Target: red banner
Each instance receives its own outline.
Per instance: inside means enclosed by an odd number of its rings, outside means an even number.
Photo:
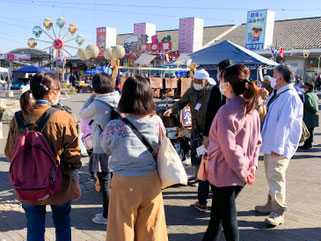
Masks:
[[[166,51],[170,51],[172,47],[172,43],[170,42],[165,42],[161,43],[161,50]]]
[[[150,46],[150,51],[156,52],[159,51],[160,45],[159,43],[151,43]]]
[[[97,57],[102,57],[103,59],[104,55],[104,51],[106,47],[106,27],[100,27],[96,29],[96,45],[98,46],[99,50],[99,56]]]

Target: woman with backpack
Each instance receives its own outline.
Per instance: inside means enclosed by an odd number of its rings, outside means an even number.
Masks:
[[[110,186],[111,174],[108,164],[110,156],[105,153],[100,144],[100,137],[105,127],[112,118],[112,114],[115,110],[118,104],[120,97],[119,93],[114,90],[114,82],[111,77],[104,73],[99,73],[94,76],[92,81],[93,93],[89,99],[85,103],[80,112],[80,117],[84,120],[94,120],[91,125],[92,125],[93,150],[90,157],[89,168],[89,173],[96,173],[100,183],[103,200],[103,212],[95,215],[92,219],[93,222],[99,224],[107,224]]]
[[[122,91],[122,95],[118,107],[120,112],[126,114],[125,118],[121,120],[113,120],[108,124],[101,137],[101,145],[105,152],[111,155],[110,166],[113,171],[113,178],[111,184],[111,196],[108,216],[107,235],[107,241],[121,240],[122,241],[143,240],[166,241],[168,240],[160,179],[157,172],[155,160],[150,152],[132,129],[131,124],[146,138],[155,151],[159,145],[159,127],[164,128],[159,117],[155,115],[155,104],[153,100],[151,87],[148,81],[142,77],[136,76],[135,78],[129,77],[125,82]]]
[[[81,167],[80,154],[80,149],[76,125],[70,114],[64,111],[53,108],[58,102],[61,89],[59,80],[54,74],[45,72],[39,72],[30,80],[30,89],[21,95],[20,100],[20,104],[22,117],[18,121],[16,113],[11,122],[5,150],[5,154],[7,158],[11,163],[10,172],[11,182],[15,181],[11,173],[20,170],[11,170],[21,165],[25,176],[31,175],[35,184],[37,184],[42,180],[35,180],[40,176],[35,171],[40,169],[40,173],[44,171],[42,166],[37,166],[42,160],[36,159],[44,153],[39,149],[35,149],[27,150],[19,163],[16,157],[15,148],[24,148],[24,146],[20,146],[19,138],[21,135],[19,125],[21,119],[27,124],[35,124],[38,120],[43,118],[43,114],[55,109],[50,116],[49,120],[45,124],[43,130],[39,130],[38,135],[43,136],[48,147],[47,154],[52,155],[57,164],[59,169],[56,169],[57,176],[50,181],[61,188],[52,194],[52,196],[48,195],[36,201],[31,198],[27,200],[21,198],[24,193],[16,188],[16,193],[26,214],[27,226],[27,241],[37,241],[44,240],[45,228],[46,205],[51,205],[53,221],[56,229],[56,241],[62,241],[71,240],[70,212],[71,210],[71,199],[76,200],[81,197],[81,190],[79,184],[79,176],[77,170]],[[34,161],[32,166],[23,167],[25,161]],[[34,154],[36,161],[29,158],[30,154]],[[29,128],[37,130],[38,126],[35,125]],[[29,190],[35,194],[38,190]],[[54,182],[59,179],[59,183]]]
[[[237,223],[237,215],[235,199],[243,188],[246,183],[251,184],[254,182],[255,174],[258,164],[259,149],[261,145],[260,126],[260,119],[256,108],[258,104],[259,95],[256,85],[249,80],[250,71],[245,65],[237,64],[226,68],[222,73],[219,87],[220,91],[226,98],[226,104],[219,109],[212,123],[209,135],[208,162],[208,180],[211,185],[213,194],[212,199],[212,205],[210,221],[206,232],[203,241],[209,241],[218,240],[223,228],[224,233],[227,241],[239,241],[239,233]]]

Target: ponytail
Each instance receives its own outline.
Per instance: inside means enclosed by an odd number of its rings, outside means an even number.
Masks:
[[[24,115],[25,114],[30,114],[33,109],[35,104],[34,103],[31,92],[31,90],[28,90],[21,95],[20,100],[20,107]]]
[[[254,81],[248,81],[245,85],[245,89],[243,92],[243,97],[245,105],[246,111],[246,115],[258,106],[259,94],[258,89]]]
[[[222,74],[225,82],[229,82],[231,85],[234,92],[236,96],[238,96],[242,95],[244,101],[244,105],[246,110],[246,114],[247,114],[257,107],[258,103],[259,95],[257,87],[254,81],[250,81],[249,79],[250,73],[249,68],[242,64],[235,64],[225,69]]]
[[[20,98],[20,105],[21,109],[24,114],[30,114],[32,111],[36,103],[35,102],[44,98],[49,92],[49,91],[57,88],[61,86],[60,85],[59,81],[56,76],[52,73],[46,72],[39,72],[33,76],[30,81],[30,90],[23,93]]]

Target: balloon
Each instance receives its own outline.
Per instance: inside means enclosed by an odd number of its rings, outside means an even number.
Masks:
[[[29,38],[28,41],[28,46],[31,48],[35,48],[37,45],[37,40],[34,38]]]
[[[76,38],[76,43],[79,45],[77,46],[82,46],[85,41],[84,36],[82,35],[78,35]]]
[[[117,45],[112,49],[112,53],[113,57],[114,57],[118,59],[119,59],[123,58],[125,54],[125,50],[123,46],[119,45]]]
[[[85,61],[89,59],[88,58],[86,54],[85,48],[79,48],[77,54],[77,55],[81,61]]]
[[[104,50],[104,56],[106,60],[111,60],[113,58],[113,54],[112,53],[113,49],[112,48],[108,48]]]
[[[71,35],[75,35],[75,34],[78,29],[76,24],[69,24],[69,29],[68,29],[71,34]]]
[[[52,22],[53,21],[49,18],[45,18],[43,24],[44,27],[48,30],[50,30],[53,25]]]
[[[98,49],[97,45],[93,44],[91,44],[87,46],[86,49],[86,54],[88,57],[89,58],[96,58],[99,54],[99,47]]]
[[[37,25],[38,26],[34,26],[33,29],[33,33],[37,39],[38,38],[39,38],[42,33],[42,31],[41,27]]]
[[[58,17],[56,23],[59,28],[62,29],[65,25],[66,23],[64,18],[63,17],[59,17],[59,19]]]

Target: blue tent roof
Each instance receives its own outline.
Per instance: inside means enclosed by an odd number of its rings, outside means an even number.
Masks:
[[[225,40],[217,44],[204,49],[198,51],[189,55],[190,58],[192,58],[192,62],[196,63],[199,65],[218,65],[222,61],[226,59],[232,59],[236,64],[253,65],[263,65],[274,66],[279,64],[260,55],[259,55],[252,51],[240,46],[233,43],[227,40]]]
[[[12,72],[21,73],[35,73],[43,71],[47,72],[51,72],[48,70],[44,69],[40,67],[31,65],[32,66],[26,66],[12,71]]]

